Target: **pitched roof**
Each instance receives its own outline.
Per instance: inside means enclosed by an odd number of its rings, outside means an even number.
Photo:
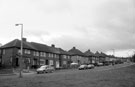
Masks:
[[[68,55],[72,55],[70,53],[60,48],[59,47],[60,54]]]
[[[32,46],[34,46],[38,51],[42,51],[47,52],[59,54],[67,54],[66,51],[63,50],[63,49],[50,46],[43,44],[32,42],[31,41]]]
[[[37,49],[39,51],[51,52],[50,47],[49,49],[49,45],[48,47],[47,45],[34,42],[31,42],[31,45]]]
[[[83,53],[87,56],[95,56],[94,53],[93,53],[89,50]]]
[[[107,55],[106,54],[102,52],[100,53],[97,51],[95,54],[95,56],[100,57],[106,57]]]
[[[74,47],[67,52],[71,53],[71,55],[75,55],[84,56],[86,55],[80,51],[81,50],[74,48],[76,47]]]
[[[0,47],[3,48],[10,48],[15,47],[20,48],[21,46],[21,41],[17,39],[16,39],[12,41],[11,41],[8,43]],[[37,50],[32,46],[31,45],[31,44],[27,42],[23,41],[23,48]]]
[[[103,57],[107,57],[107,55],[105,53],[101,52],[101,56]]]
[[[51,47],[49,47],[51,52],[53,53],[60,54],[59,48]]]
[[[95,56],[97,57],[101,57],[101,54],[97,51],[96,50]]]

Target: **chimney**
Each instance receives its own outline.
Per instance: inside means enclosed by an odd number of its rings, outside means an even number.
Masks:
[[[50,45],[55,48],[55,45],[54,44]]]
[[[22,39],[25,43],[27,40],[26,38],[22,38]]]
[[[73,47],[73,49],[76,49],[76,47]]]
[[[90,52],[90,49],[87,50]]]

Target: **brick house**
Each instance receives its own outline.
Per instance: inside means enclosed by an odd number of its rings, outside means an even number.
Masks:
[[[34,58],[35,60],[33,60],[33,65],[35,66],[35,65],[34,61],[35,63],[36,61],[36,57],[38,57],[38,60],[37,58],[39,65],[50,65],[55,66],[54,59],[57,58],[58,60],[59,56],[59,55],[55,53],[52,52],[49,46],[47,46],[47,45],[34,42],[31,42],[31,45],[37,49],[34,53],[33,56],[34,54]]]
[[[71,55],[71,60],[72,62],[80,64],[89,63],[89,60],[87,56],[82,52],[78,49],[77,49],[74,47],[67,52],[70,52],[72,56]]]
[[[24,69],[26,66],[30,66],[31,68],[35,68],[40,65],[51,65],[55,67],[55,68],[59,68],[61,66],[59,65],[63,66],[62,65],[61,63],[60,65],[60,61],[63,62],[64,60],[69,62],[70,58],[70,55],[64,51],[63,54],[61,50],[60,52],[60,48],[56,48],[55,45],[49,46],[47,46],[47,45],[34,42],[27,42],[26,38],[23,38],[23,61]],[[15,67],[15,68],[19,66],[19,62],[20,54],[21,50],[20,49],[21,41],[17,39],[14,40],[0,47],[0,54],[1,64],[4,68],[4,66],[9,67]],[[67,59],[62,58],[65,57],[64,55],[66,55],[66,57]],[[67,64],[69,63],[64,63]]]
[[[95,54],[96,58],[96,63],[103,63],[106,59],[106,54],[102,53],[103,52],[99,53],[97,50]]]
[[[68,52],[60,48],[58,48],[60,52],[60,67],[65,68],[69,68],[70,67],[71,59],[71,54]]]
[[[89,63],[95,63],[95,54],[89,50],[88,50],[85,52],[83,53],[88,57],[89,61]]]
[[[18,67],[19,65],[19,63],[20,51],[21,53],[20,49],[21,41],[17,39],[14,40],[0,47],[1,51],[2,51],[1,56],[2,62],[2,66],[11,67],[11,66],[14,67]],[[32,52],[35,50],[37,50],[33,47],[28,43],[27,43],[25,38],[23,38],[23,59],[24,57],[23,61],[28,61],[26,62],[30,64],[33,57]],[[23,64],[25,68],[26,64],[26,63]]]

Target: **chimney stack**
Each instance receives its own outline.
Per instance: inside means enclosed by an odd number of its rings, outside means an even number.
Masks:
[[[55,45],[53,43],[52,46],[53,47],[55,48]]]
[[[73,49],[76,49],[76,47],[73,47]]]

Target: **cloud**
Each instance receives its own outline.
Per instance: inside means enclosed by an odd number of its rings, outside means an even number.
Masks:
[[[23,23],[24,25],[24,37],[26,37],[31,41],[35,41],[47,44],[56,44],[56,46],[62,47],[67,50],[74,46],[78,47],[80,50],[85,51],[88,49],[92,49],[92,51],[106,51],[112,49],[123,49],[121,50],[134,48],[135,36],[135,31],[134,27],[135,21],[135,13],[134,0],[95,0],[97,1],[91,0],[83,0],[85,1],[79,0],[18,0],[7,0],[5,1],[3,0],[2,3],[0,10],[1,14],[0,15],[0,24],[1,22],[0,28],[4,30],[0,33],[1,38],[4,38],[1,43],[4,43],[9,40],[9,36],[13,38],[20,38],[20,32],[19,27],[15,27],[14,24],[19,23]],[[7,40],[3,41],[5,38]]]

